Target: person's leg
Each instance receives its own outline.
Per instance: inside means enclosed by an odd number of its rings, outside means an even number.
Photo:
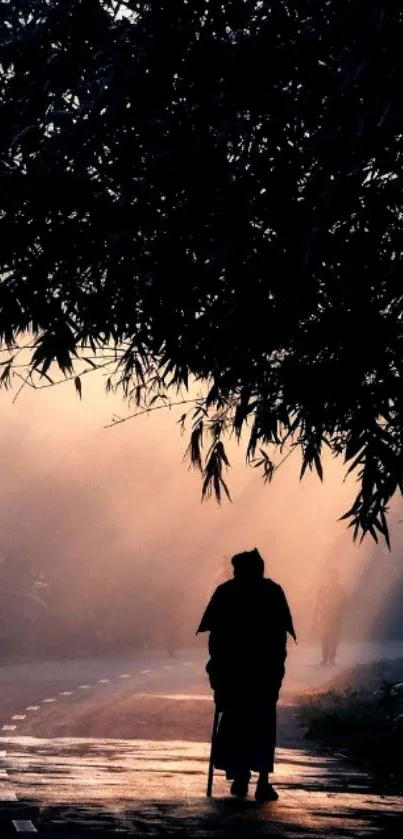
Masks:
[[[245,797],[248,792],[248,787],[251,775],[249,769],[246,750],[247,733],[246,729],[247,717],[244,706],[232,706],[226,707],[222,714],[216,740],[214,766],[225,770],[227,780],[232,781],[230,789],[231,794],[238,797]]]
[[[230,791],[233,796],[240,797],[246,797],[248,793],[249,785],[251,774],[249,770],[241,771],[238,770],[236,775],[233,780],[230,789]]]
[[[331,630],[329,634],[329,641],[328,650],[329,660],[329,664],[334,665],[338,646],[340,639],[340,629],[338,625],[334,625]]]
[[[278,800],[278,794],[271,784],[269,777],[270,777],[268,772],[261,772],[260,771],[256,788],[255,797],[256,801],[263,802],[274,801]]]
[[[324,631],[321,636],[321,641],[322,659],[321,664],[324,665],[328,664],[329,660],[329,635],[327,631]]]
[[[255,794],[256,801],[264,802],[267,801],[274,801],[278,799],[278,795],[274,789],[270,781],[270,773],[273,772],[276,740],[276,696],[272,701],[269,706],[262,710],[261,728],[262,750],[258,760],[260,767]]]
[[[248,793],[248,789],[251,776],[249,765],[249,709],[245,704],[236,709],[234,723],[234,747],[233,782],[230,789],[232,795],[240,797],[246,797]]]

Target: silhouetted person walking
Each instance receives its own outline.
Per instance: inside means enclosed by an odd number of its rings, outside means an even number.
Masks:
[[[334,665],[338,646],[340,641],[342,619],[347,599],[346,594],[344,589],[338,581],[339,577],[339,573],[336,569],[332,568],[327,571],[327,578],[324,584],[318,591],[314,616],[314,624],[318,632],[320,640],[322,655],[321,666]]]
[[[221,714],[217,736],[213,745],[214,768],[225,770],[227,779],[232,780],[231,793],[237,796],[246,796],[252,770],[259,773],[255,796],[258,801],[276,800],[278,796],[269,781],[269,775],[273,770],[276,735],[276,705],[285,670],[287,631],[295,640],[295,634],[288,604],[282,588],[271,580],[264,577],[264,562],[258,551],[254,550],[235,555],[232,559],[234,578],[218,586],[207,607],[197,632],[209,632],[209,661],[206,668],[214,694],[215,703]]]

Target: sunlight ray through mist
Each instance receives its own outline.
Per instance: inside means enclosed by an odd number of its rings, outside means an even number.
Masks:
[[[83,401],[77,400],[71,383],[39,393],[25,390],[14,406],[9,393],[2,393],[0,504],[1,543],[0,560],[3,646],[25,633],[30,643],[65,651],[164,644],[168,625],[182,646],[194,643],[194,629],[224,560],[237,551],[257,545],[266,559],[266,572],[285,587],[293,609],[299,638],[310,638],[313,601],[322,573],[330,564],[337,567],[364,620],[347,621],[354,634],[370,632],[373,616],[382,614],[384,598],[390,597],[390,585],[366,584],[367,603],[360,602],[360,586],[370,567],[377,565],[379,581],[392,561],[396,581],[402,581],[402,567],[396,545],[391,560],[368,540],[361,547],[352,543],[351,533],[338,518],[348,506],[354,488],[353,481],[343,483],[343,464],[325,459],[325,478],[323,487],[314,475],[299,481],[299,464],[291,457],[281,468],[270,486],[264,485],[258,472],[244,467],[242,451],[233,443],[228,447],[232,466],[229,477],[234,503],[200,502],[201,478],[182,461],[186,443],[176,423],[181,409],[147,415],[106,431],[105,426],[113,413],[125,414],[120,398],[104,395],[102,377],[95,375],[86,379]],[[400,542],[400,524],[392,529]],[[51,620],[52,632],[40,628]]]

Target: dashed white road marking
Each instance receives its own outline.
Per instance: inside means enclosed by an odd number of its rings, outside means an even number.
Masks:
[[[31,820],[23,819],[12,820],[13,827],[17,833],[38,833],[37,829]],[[9,790],[0,790],[0,802],[14,802],[18,800],[17,794]],[[3,724],[1,731],[14,731],[18,727],[14,724]],[[11,719],[15,721],[22,721],[26,719],[26,714],[14,714]],[[36,711],[40,710],[41,705],[27,705],[25,711]],[[8,774],[6,769],[0,769],[0,781],[8,779]],[[42,699],[41,704],[47,704],[54,703],[58,700],[53,697]],[[128,679],[133,678],[133,674],[128,673],[118,674],[117,678],[122,679]],[[97,684],[108,684],[113,680],[109,678],[102,678],[97,680]],[[74,695],[74,691],[62,691],[57,695],[65,697]],[[80,690],[88,690],[93,686],[89,684],[78,685]],[[144,669],[140,671],[140,675],[146,675],[150,673],[152,669]],[[0,752],[0,758],[6,758],[7,752],[4,750]],[[166,665],[165,670],[173,670],[173,665]],[[192,662],[186,662],[185,666],[191,666]]]
[[[17,833],[38,833],[37,829],[31,820],[23,819],[12,820],[13,827]],[[17,794],[9,790],[0,790],[0,802],[11,802],[18,801]],[[18,727],[14,724],[3,724],[1,731],[14,731]],[[25,711],[36,711],[40,710],[41,705],[27,705]],[[26,719],[26,714],[16,714],[12,716],[12,720],[19,721]],[[58,700],[53,697],[42,699],[41,704],[47,704],[54,703]],[[133,674],[128,673],[118,674],[117,678],[122,679],[128,679],[133,678]],[[102,678],[97,680],[97,684],[108,684],[113,680],[109,678]],[[0,780],[7,779],[8,775],[6,769],[0,769]],[[74,695],[74,691],[62,691],[57,695],[65,697]],[[89,684],[78,685],[80,690],[88,690],[93,686]],[[144,669],[140,671],[140,675],[146,675],[150,673],[152,669]],[[0,758],[6,758],[7,754],[5,750],[0,752]],[[193,662],[184,662],[184,666],[194,666]],[[164,669],[169,670],[173,669],[173,665],[166,665]]]
[[[27,833],[36,833],[38,832],[31,820],[12,820],[12,823],[16,831],[16,832]]]

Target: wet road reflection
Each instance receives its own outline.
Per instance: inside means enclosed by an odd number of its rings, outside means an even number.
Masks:
[[[208,744],[197,742],[65,738],[59,739],[9,738],[8,774],[23,801],[40,805],[39,821],[49,829],[59,823],[87,825],[90,830],[105,829],[105,816],[116,830],[130,831],[133,820],[153,835],[169,835],[169,831],[187,830],[189,835],[224,835],[223,829],[242,835],[322,836],[332,834],[339,836],[369,836],[394,824],[396,817],[402,817],[403,805],[396,798],[375,796],[369,793],[366,775],[340,765],[337,760],[313,754],[302,748],[279,748],[275,781],[281,800],[274,805],[258,806],[253,800],[239,802],[228,799],[228,787],[223,777],[218,774],[215,783],[215,801],[206,801],[204,794]]]
[[[15,728],[3,731],[0,782],[0,833],[6,838],[10,835],[3,827],[18,809],[18,818],[32,818],[41,835],[59,839],[74,839],[94,835],[101,839],[123,835],[227,837],[314,837],[397,836],[403,825],[403,801],[371,794],[369,778],[346,763],[323,755],[304,740],[295,720],[295,693],[324,679],[323,669],[312,666],[312,650],[301,648],[293,650],[279,713],[277,763],[273,780],[281,798],[274,804],[259,806],[253,800],[237,801],[228,797],[228,785],[221,773],[216,774],[213,800],[205,799],[206,774],[213,709],[204,671],[204,657],[183,653],[169,663],[157,656],[129,661],[53,663],[3,668],[4,725],[14,721]],[[344,665],[348,666],[354,652],[348,646],[343,651]]]

